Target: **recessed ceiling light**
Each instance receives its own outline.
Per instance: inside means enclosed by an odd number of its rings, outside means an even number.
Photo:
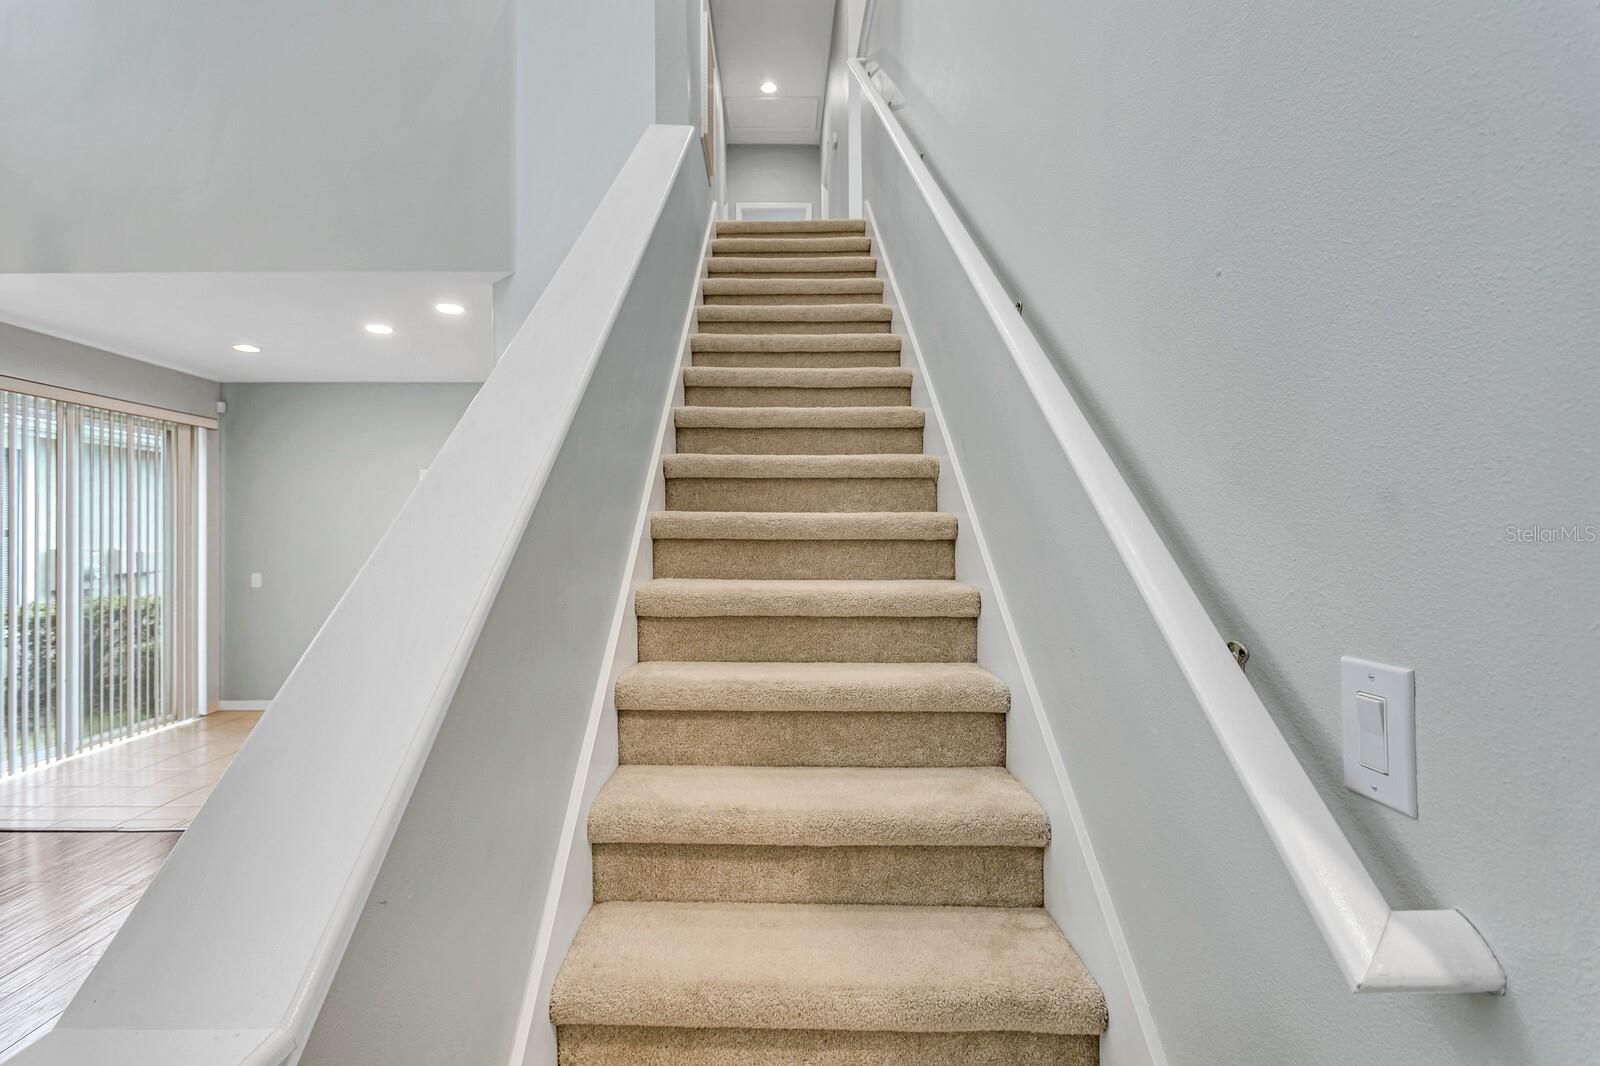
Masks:
[[[242,343],[233,346],[233,350],[243,353],[252,354],[258,353],[262,350],[257,346],[252,344]]]
[[[772,81],[768,80],[763,82],[760,86],[760,91],[764,94],[770,95],[777,92],[777,85]]]
[[[393,326],[381,323],[369,323],[365,325],[365,330],[370,333],[378,335],[388,335],[394,332]]]
[[[454,303],[444,302],[435,304],[434,309],[439,313],[452,316],[463,314],[465,310],[464,306]]]

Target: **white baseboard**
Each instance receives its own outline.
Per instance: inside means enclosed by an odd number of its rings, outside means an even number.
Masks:
[[[219,700],[215,706],[218,711],[265,711],[271,703],[271,699],[243,699],[241,700]]]
[[[960,579],[979,588],[984,608],[979,617],[980,663],[1009,685],[1012,703],[1007,725],[1007,765],[1012,774],[1039,799],[1056,831],[1045,854],[1046,908],[1080,953],[1105,994],[1113,1025],[1102,1041],[1102,1059],[1110,1066],[1166,1066],[1167,1060],[1142,984],[1053,731],[1042,711],[1041,699],[1002,590],[957,457],[913,325],[900,298],[890,257],[876,226],[870,203],[863,203],[863,213],[885,287],[884,301],[894,310],[896,327],[914,371],[912,403],[927,410],[924,451],[940,460],[939,507],[958,516],[957,571]]]

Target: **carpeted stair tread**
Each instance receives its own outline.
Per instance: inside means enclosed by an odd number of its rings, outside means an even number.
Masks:
[[[839,305],[714,305],[701,307],[696,315],[701,323],[732,323],[755,322],[846,324],[889,322],[892,318],[892,310],[884,304],[845,304]],[[840,329],[837,335],[860,336]],[[836,334],[821,333],[808,335],[832,337]]]
[[[818,275],[841,274],[870,276],[876,273],[878,264],[875,256],[863,255],[766,257],[745,255],[713,255],[707,259],[708,275]]]
[[[664,456],[665,478],[780,479],[936,479],[939,471],[939,460],[932,456],[911,454],[825,455],[727,455],[687,453]]]
[[[954,540],[959,528],[955,515],[941,512],[709,512],[663,511],[651,515],[651,537],[657,540],[686,539],[803,541],[808,540]]]
[[[815,295],[882,295],[885,290],[884,281],[874,278],[754,278],[712,277],[702,281],[702,293],[706,296],[792,296]]]
[[[700,844],[821,847],[916,846],[955,847],[1045,847],[1049,841],[1049,823],[1037,800],[1002,767],[914,768],[690,766],[621,766],[607,782],[592,805],[587,828],[591,843]]]
[[[1103,995],[1055,924],[1042,909],[843,905],[609,902],[596,905],[583,922],[551,992],[550,1019],[558,1025],[646,1026],[916,1032],[1026,1032],[1094,1035],[1103,1032],[1108,1018]]]
[[[857,352],[902,351],[902,341],[898,335],[886,333],[794,334],[770,333],[696,333],[691,336],[691,350],[695,352]],[[745,310],[749,308],[730,308],[734,310]]]
[[[772,617],[825,618],[976,618],[980,610],[980,595],[975,587],[951,580],[803,580],[656,578],[641,585],[635,593],[635,613],[639,618]]]
[[[684,387],[747,388],[849,389],[876,388],[911,388],[912,370],[902,367],[793,368],[745,367],[691,367],[682,369]]]
[[[860,235],[865,233],[865,221],[861,219],[814,219],[810,220],[719,220],[716,224],[716,235],[720,237],[763,235],[803,234],[847,234]]]
[[[717,237],[712,240],[712,256],[811,256],[831,254],[864,255],[872,249],[870,239],[864,235],[772,235]]]
[[[1006,714],[1010,696],[1004,684],[989,671],[974,663],[646,662],[630,668],[619,677],[615,687],[615,704],[622,711],[737,711],[787,713],[830,712],[863,713],[923,713],[928,712]]]
[[[926,413],[913,405],[915,384],[868,229],[861,220],[716,223],[674,424],[675,453],[663,455],[664,509],[650,515],[652,575],[634,593],[637,661],[614,684],[618,767],[590,805],[593,902],[549,995],[561,1066],[1095,1066],[1107,1017],[1103,995],[1044,908],[1049,821],[1039,801],[1006,770],[1009,690],[979,663],[980,591],[957,580],[958,517],[939,511],[939,458],[925,454]]]
[[[920,429],[925,426],[925,413],[922,409],[902,406],[821,408],[817,407],[708,407],[682,406],[674,410],[675,428],[719,428],[764,429],[803,428],[834,429],[896,428]]]

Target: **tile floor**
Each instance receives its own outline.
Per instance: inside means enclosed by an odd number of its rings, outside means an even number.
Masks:
[[[186,828],[258,720],[259,712],[223,711],[51,765],[0,779],[0,830],[169,830]]]

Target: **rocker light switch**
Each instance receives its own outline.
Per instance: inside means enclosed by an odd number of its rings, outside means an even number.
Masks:
[[[1341,659],[1341,678],[1345,784],[1350,789],[1413,817],[1417,817],[1415,734],[1415,675],[1411,670],[1351,657]]]
[[[1386,728],[1386,700],[1363,692],[1357,692],[1356,703],[1359,737],[1359,763],[1365,768],[1387,775],[1389,767]]]

